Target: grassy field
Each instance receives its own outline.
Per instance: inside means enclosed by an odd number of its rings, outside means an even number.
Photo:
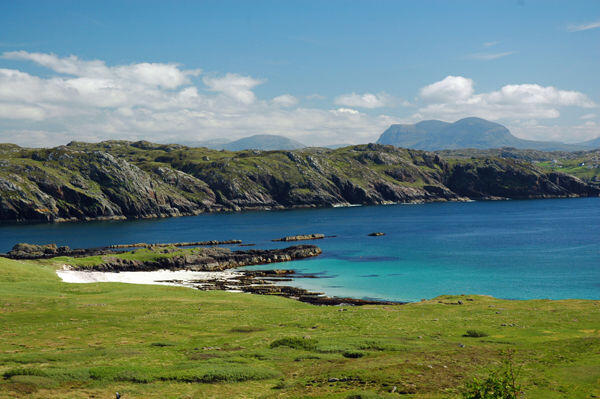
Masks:
[[[503,351],[514,349],[515,363],[521,367],[520,381],[526,398],[600,398],[600,301],[505,301],[480,296],[440,297],[433,300],[400,306],[318,307],[283,298],[236,293],[204,292],[186,288],[108,283],[94,284],[64,284],[55,276],[53,263],[14,261],[0,258],[0,398],[112,398],[117,390],[126,398],[295,398],[300,397],[355,398],[460,398],[460,388],[474,376],[484,376],[499,366]],[[465,337],[467,330],[476,330],[481,337]]]

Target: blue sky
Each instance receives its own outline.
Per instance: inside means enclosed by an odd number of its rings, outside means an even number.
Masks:
[[[515,1],[173,1],[72,1],[4,1],[0,6],[0,140],[29,145],[58,145],[73,139],[94,140],[119,138],[161,141],[189,141],[222,138],[233,139],[257,133],[281,134],[312,145],[374,141],[389,123],[410,123],[423,119],[455,120],[472,114],[506,124],[514,134],[524,138],[578,142],[600,136],[600,1]]]

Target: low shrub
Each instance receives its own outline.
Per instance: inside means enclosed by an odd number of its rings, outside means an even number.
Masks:
[[[488,336],[488,334],[484,332],[479,330],[475,330],[471,329],[472,330],[467,330],[467,331],[464,335],[463,333],[463,337],[467,337],[476,338],[484,337]]]
[[[350,358],[360,358],[364,356],[364,352],[358,351],[346,351],[342,353],[343,357]]]
[[[272,342],[270,345],[271,348],[275,348],[283,346],[295,349],[298,349],[310,351],[316,349],[316,342],[310,339],[305,338],[291,337],[286,337],[284,338],[278,339]]]
[[[518,374],[518,370],[515,370],[512,357],[512,352],[508,352],[503,361],[503,365],[500,369],[492,371],[486,378],[475,378],[471,381],[467,383],[462,393],[464,399],[519,399],[521,392],[521,387],[517,382]]]

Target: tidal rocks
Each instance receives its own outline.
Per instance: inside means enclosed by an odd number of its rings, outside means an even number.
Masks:
[[[317,233],[315,234],[300,235],[288,236],[277,239],[273,239],[274,242],[281,241],[286,242],[293,241],[310,240],[321,239],[326,238],[324,234]]]
[[[22,243],[14,245],[12,249],[5,256],[12,259],[45,259],[60,256],[66,256],[77,257],[103,255],[114,253],[111,249],[105,248],[96,248],[72,249],[67,246],[58,246],[55,244],[47,244],[41,245]]]
[[[63,246],[59,247],[55,244],[38,245],[23,243],[19,243],[14,245],[11,251],[9,251],[7,255],[12,258],[19,259],[33,259],[44,258],[67,255],[72,251],[68,246]]]
[[[241,270],[239,276],[226,280],[221,279],[205,280],[198,283],[197,288],[203,290],[230,290],[241,291],[261,295],[275,295],[289,298],[316,305],[343,305],[358,306],[376,304],[394,305],[403,304],[399,302],[383,301],[373,299],[362,299],[342,297],[331,297],[327,296],[322,293],[309,291],[301,288],[283,285],[274,283],[290,281],[294,278],[317,278],[319,276],[298,274],[293,270]]]

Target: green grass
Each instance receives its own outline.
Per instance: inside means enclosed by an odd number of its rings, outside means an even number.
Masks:
[[[600,393],[600,302],[580,300],[556,301],[505,301],[482,296],[443,296],[429,301],[397,306],[337,307],[318,307],[285,298],[215,291],[204,292],[186,288],[109,283],[93,284],[64,284],[53,273],[60,261],[29,262],[0,259],[0,398],[111,398],[117,390],[126,398],[299,398],[459,398],[462,386],[475,377],[484,378],[502,363],[502,351],[513,349],[515,363],[521,366],[520,382],[527,398],[589,398]],[[488,334],[477,338],[463,337],[468,329]],[[464,305],[451,305],[460,299]]]

